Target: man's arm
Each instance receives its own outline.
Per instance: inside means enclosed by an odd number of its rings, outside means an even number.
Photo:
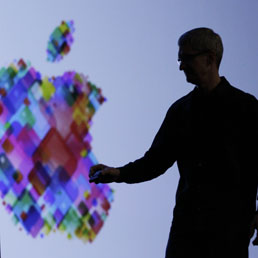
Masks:
[[[155,137],[153,142],[150,148],[143,157],[127,164],[125,166],[117,168],[111,167],[101,164],[91,167],[90,173],[90,177],[94,175],[97,171],[101,170],[98,177],[94,180],[90,180],[91,182],[100,183],[121,182],[132,183],[136,183],[145,181],[150,180],[162,174],[171,166],[172,166],[176,159],[176,135],[175,116],[174,111],[172,106],[168,111],[166,116],[158,132]]]

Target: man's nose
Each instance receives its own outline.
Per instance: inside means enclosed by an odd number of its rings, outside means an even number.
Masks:
[[[179,65],[179,70],[181,71],[185,69],[185,65],[184,61],[181,61]]]

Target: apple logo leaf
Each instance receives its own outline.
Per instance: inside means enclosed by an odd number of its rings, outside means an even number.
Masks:
[[[51,62],[54,62],[59,61],[66,55],[70,52],[71,46],[74,43],[73,34],[75,30],[74,27],[74,23],[71,19],[71,21],[62,21],[60,25],[57,27],[55,29],[51,34],[47,45],[47,60]]]

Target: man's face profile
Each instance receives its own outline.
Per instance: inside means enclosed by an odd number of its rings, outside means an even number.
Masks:
[[[186,78],[187,82],[197,85],[199,85],[203,80],[207,72],[208,67],[207,66],[207,57],[205,54],[208,52],[204,52],[193,50],[191,46],[189,45],[184,45],[179,47],[178,57],[179,65],[179,69],[183,71],[184,71]]]

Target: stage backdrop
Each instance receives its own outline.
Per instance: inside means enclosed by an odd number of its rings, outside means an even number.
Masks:
[[[183,32],[196,27],[210,27],[222,36],[225,50],[220,72],[235,86],[258,97],[257,82],[258,42],[257,22],[258,4],[256,0],[243,1],[239,0],[218,1],[188,0],[104,0],[96,1],[84,0],[6,1],[0,0],[1,7],[0,76],[1,89],[0,162],[0,189],[1,193],[0,222],[1,253],[3,258],[47,258],[58,258],[83,257],[98,258],[163,257],[171,223],[178,177],[176,164],[160,177],[149,182],[132,185],[121,184],[97,185],[88,183],[88,167],[98,162],[114,166],[119,166],[138,158],[148,149],[170,105],[179,98],[192,90],[193,85],[187,84],[183,73],[179,71],[177,61],[177,39]],[[250,258],[256,258],[258,249],[250,245]]]

